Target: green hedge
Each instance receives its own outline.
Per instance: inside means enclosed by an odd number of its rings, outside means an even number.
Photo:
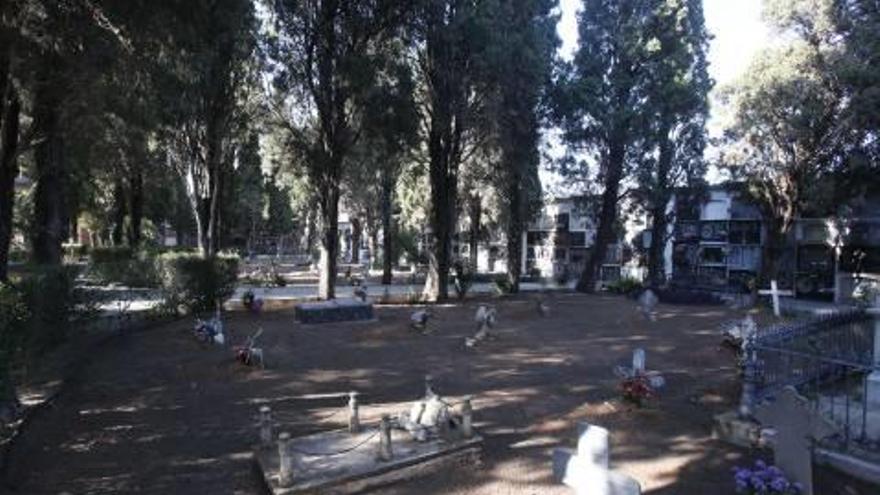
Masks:
[[[238,277],[239,257],[232,254],[221,254],[212,258],[193,253],[167,253],[159,256],[157,265],[166,307],[176,313],[182,308],[194,314],[215,310],[218,301],[222,303],[233,294]]]
[[[93,249],[90,254],[90,262],[88,272],[89,277],[101,284],[119,284],[131,287],[158,287],[160,283],[160,278],[157,266],[156,256],[152,253],[147,251],[135,251],[127,247],[103,247]]]

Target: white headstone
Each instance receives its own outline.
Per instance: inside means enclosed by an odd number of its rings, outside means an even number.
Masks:
[[[587,460],[592,464],[598,465],[607,469],[609,464],[610,438],[610,434],[608,430],[604,428],[584,422],[578,422],[578,433],[577,454]]]
[[[646,361],[645,352],[643,348],[638,348],[633,351],[632,363],[633,373],[636,374],[643,374],[646,369]]]
[[[657,296],[652,289],[647,289],[639,296],[638,301],[639,310],[649,321],[654,321],[656,318],[654,311],[659,301]]]
[[[755,412],[755,416],[761,423],[763,427],[772,427],[775,431],[773,448],[775,463],[786,475],[789,479],[803,485],[803,495],[813,495],[812,482],[812,445],[814,439],[821,439],[835,431],[823,418],[819,417],[793,387],[786,387],[773,402],[758,407]]]

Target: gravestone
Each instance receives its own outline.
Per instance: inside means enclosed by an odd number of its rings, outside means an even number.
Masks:
[[[610,433],[604,428],[581,421],[578,425],[578,435],[577,450],[565,449],[557,449],[553,450],[552,465],[553,474],[556,481],[571,487],[580,495],[638,495],[642,492],[639,483],[632,477],[609,469],[610,457]]]
[[[477,331],[473,337],[469,337],[465,339],[465,343],[466,347],[473,347],[485,340],[491,337],[490,330],[495,326],[497,314],[494,307],[484,305],[480,305],[476,313],[475,320],[477,324]]]
[[[646,365],[646,354],[643,348],[638,348],[633,351],[632,360],[632,367],[629,367],[620,365],[615,367],[614,372],[621,378],[632,378],[638,376],[643,376],[647,377],[649,386],[656,391],[665,386],[665,379],[659,371],[651,370],[647,370]]]
[[[742,320],[735,321],[727,323],[722,330],[724,342],[743,351],[750,337],[757,335],[757,325],[751,315],[747,314]]]
[[[867,397],[867,404],[874,407],[880,407],[880,317],[876,317],[873,321],[874,326],[873,357],[874,370],[868,375],[866,387]]]
[[[429,320],[433,316],[431,312],[425,309],[421,309],[412,313],[410,318],[411,326],[413,329],[421,331],[426,331]]]
[[[655,321],[656,317],[655,310],[659,300],[654,291],[650,289],[646,289],[638,298],[638,307],[640,312],[650,321]]]
[[[332,300],[298,304],[295,310],[295,320],[301,323],[307,324],[330,323],[352,321],[366,321],[375,319],[373,307],[370,303],[354,299],[334,299]]]
[[[768,290],[758,290],[759,294],[764,295],[770,295],[772,300],[774,314],[777,318],[781,317],[780,296],[794,296],[793,292],[789,290],[778,290],[777,280],[771,280],[771,288]]]
[[[775,463],[785,473],[789,480],[800,483],[803,487],[803,495],[813,495],[812,476],[812,441],[821,439],[833,433],[833,427],[811,409],[806,400],[792,387],[787,387],[776,397],[775,401],[764,404],[756,408],[755,415],[765,428],[772,427],[775,431],[773,446]]]
[[[639,374],[644,374],[645,370],[645,352],[643,348],[638,348],[633,351],[632,364],[633,373],[638,375]]]

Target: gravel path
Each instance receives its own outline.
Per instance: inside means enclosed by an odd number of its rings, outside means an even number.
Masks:
[[[397,412],[421,394],[424,373],[433,374],[437,390],[453,399],[466,394],[476,394],[476,426],[487,439],[482,469],[443,473],[377,490],[377,493],[526,494],[572,493],[552,483],[549,460],[552,447],[572,444],[575,420],[587,419],[612,430],[612,464],[641,481],[645,494],[732,493],[729,470],[743,453],[710,439],[712,414],[731,408],[737,391],[733,358],[718,348],[718,322],[737,316],[722,307],[660,306],[658,322],[647,322],[634,310],[635,302],[618,296],[552,295],[552,315],[541,319],[535,310],[536,293],[494,302],[500,311],[499,338],[475,350],[464,348],[464,337],[473,333],[474,302],[434,307],[433,334],[417,335],[407,328],[411,307],[378,308],[379,322],[304,327],[294,323],[291,310],[254,316],[235,314],[227,322],[241,340],[259,325],[265,329],[262,341],[271,368],[265,371],[241,369],[232,362],[230,350],[200,347],[188,334],[189,323],[182,322],[117,338],[70,382],[53,406],[40,412],[19,442],[8,475],[13,493],[261,493],[248,447],[256,438],[254,423],[258,406],[267,402],[291,421],[285,429],[296,435],[341,426],[345,414],[327,417],[346,402],[341,394],[351,389],[360,390],[367,421],[385,412]],[[626,363],[637,345],[647,349],[647,367],[664,371],[668,383],[663,395],[654,406],[636,411],[619,402],[612,366]]]

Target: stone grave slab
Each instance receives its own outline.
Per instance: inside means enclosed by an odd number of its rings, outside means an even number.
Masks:
[[[335,299],[326,301],[303,303],[296,306],[295,311],[295,321],[305,324],[331,323],[353,321],[369,321],[375,319],[374,310],[371,303],[355,299]]]
[[[448,468],[480,465],[483,439],[475,433],[471,438],[448,439],[433,439],[423,442],[416,442],[407,431],[396,429],[391,429],[392,460],[384,461],[379,459],[379,435],[375,435],[374,429],[365,429],[362,433],[352,434],[347,430],[335,430],[292,439],[290,444],[293,458],[292,484],[283,487],[279,482],[279,456],[277,446],[260,447],[255,450],[255,459],[258,471],[270,493],[274,495],[301,494],[350,494],[433,473]],[[345,451],[366,441],[361,447],[336,455],[310,455]]]

